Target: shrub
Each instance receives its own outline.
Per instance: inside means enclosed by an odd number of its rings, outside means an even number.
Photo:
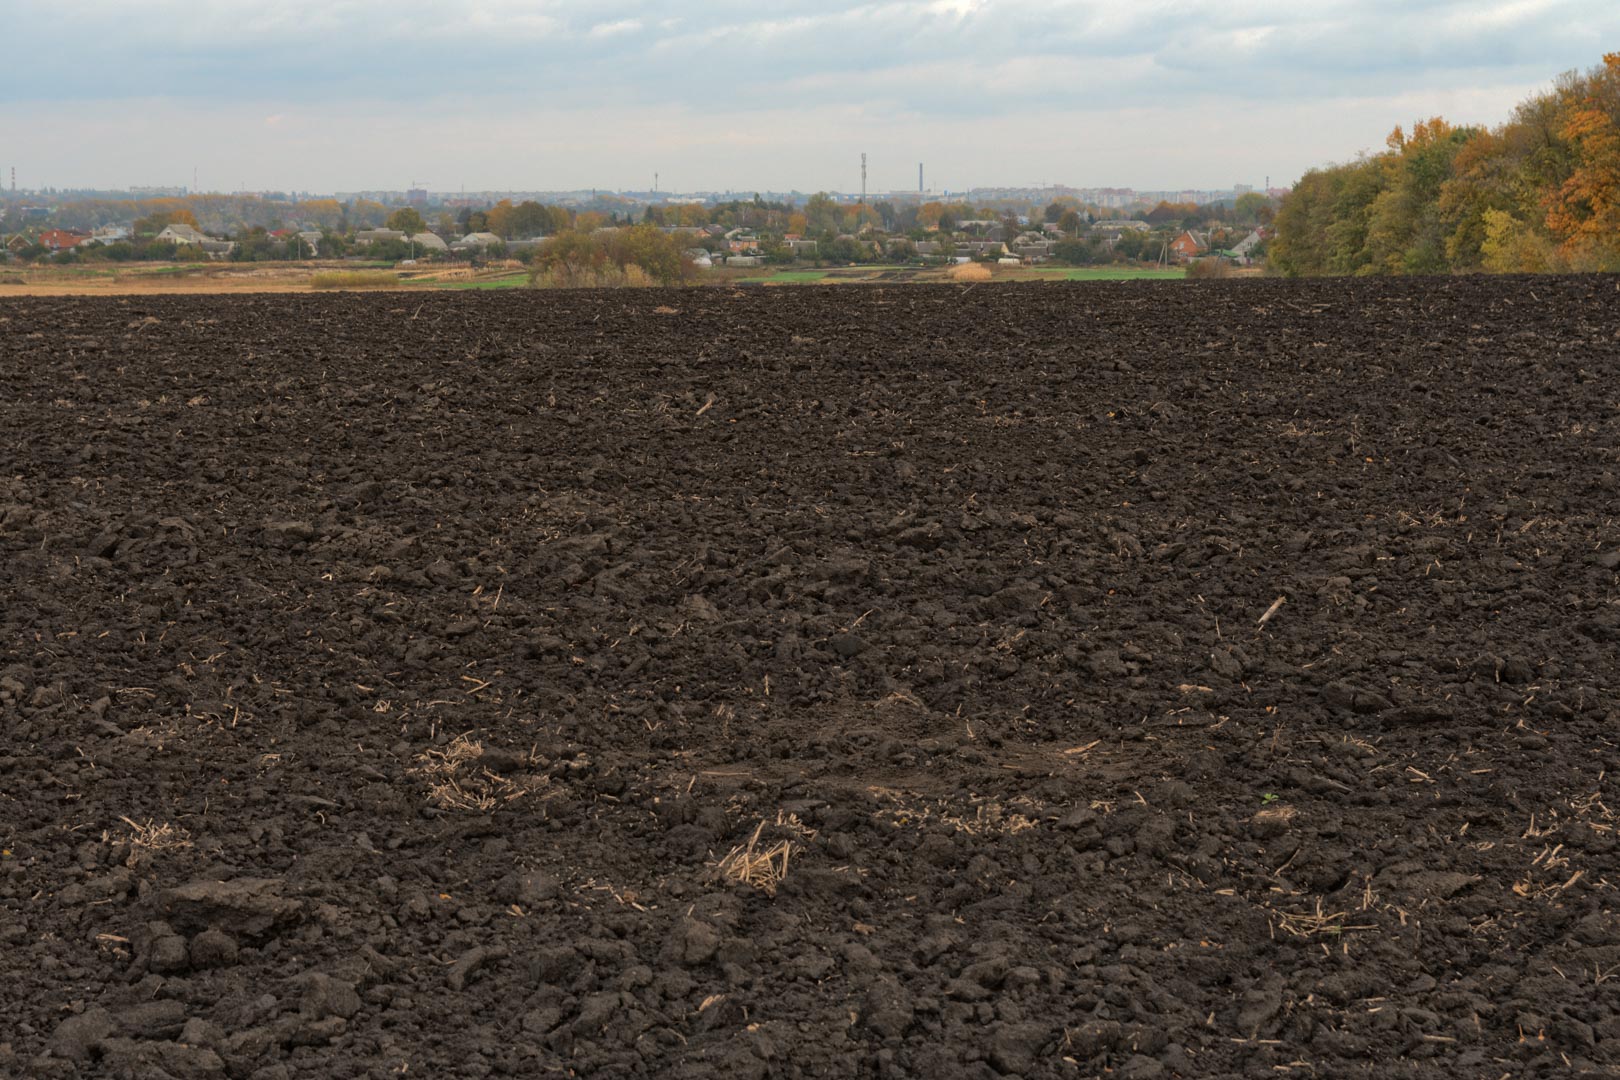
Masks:
[[[627,272],[632,268],[638,268],[645,276],[662,285],[674,285],[680,283],[690,268],[683,255],[680,242],[672,235],[664,232],[656,226],[640,225],[614,233],[608,245],[609,255],[617,265]]]
[[[1186,276],[1190,279],[1221,279],[1230,277],[1233,273],[1233,266],[1228,260],[1218,257],[1210,257],[1192,261],[1187,268]]]
[[[1055,244],[1052,250],[1053,257],[1059,262],[1072,266],[1084,266],[1097,262],[1097,249],[1091,242],[1078,238],[1067,238]]]
[[[562,265],[556,265],[550,268],[538,268],[531,273],[531,284],[538,288],[646,288],[660,284],[638,265],[632,263],[621,268],[609,262],[595,268],[571,269]]]
[[[587,233],[567,229],[542,244],[534,258],[531,279],[534,284],[541,287],[588,287],[595,284],[607,265],[607,254],[604,246]]]
[[[691,264],[684,258],[679,241],[655,227],[642,225],[602,235],[569,230],[558,234],[539,248],[530,279],[537,288],[558,288],[642,287],[679,284],[691,272]]]

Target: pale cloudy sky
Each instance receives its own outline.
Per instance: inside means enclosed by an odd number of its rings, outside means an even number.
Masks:
[[[0,169],[16,165],[20,187],[190,184],[195,167],[202,189],[399,190],[418,180],[436,190],[612,188],[678,190],[859,190],[859,153],[870,155],[869,190],[914,189],[921,160],[932,188],[1048,183],[1168,188],[1292,182],[1307,167],[1379,146],[1391,125],[1438,113],[1456,122],[1494,122],[1565,69],[1590,67],[1620,44],[1620,1],[1597,0],[690,0],[6,0],[0,7]]]

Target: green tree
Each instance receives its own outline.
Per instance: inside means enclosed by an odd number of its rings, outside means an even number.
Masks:
[[[1233,220],[1243,224],[1252,225],[1259,223],[1261,212],[1270,207],[1270,197],[1258,192],[1245,192],[1236,199],[1232,213]]]
[[[386,224],[387,228],[413,235],[426,231],[427,227],[419,212],[413,207],[405,207],[396,210],[387,217]]]
[[[338,228],[343,218],[344,213],[342,205],[334,199],[317,199],[298,204],[295,215],[302,220],[309,222],[321,229],[333,229]]]
[[[156,210],[132,223],[134,235],[143,236],[155,235],[171,225],[185,224],[199,229],[196,217],[190,209],[183,207]]]
[[[818,192],[810,197],[806,204],[805,213],[808,219],[810,229],[817,232],[836,232],[842,225],[842,212],[836,202],[826,192]]]
[[[610,245],[610,256],[622,270],[634,265],[661,285],[675,285],[683,279],[688,269],[679,240],[655,225],[644,224],[622,230],[613,235]]]
[[[389,214],[388,208],[380,203],[366,199],[355,199],[347,206],[344,216],[352,228],[372,228],[380,226],[386,221]]]
[[[547,212],[547,208],[533,201],[524,201],[514,208],[511,218],[511,235],[515,238],[526,239],[545,235],[556,230],[549,228],[550,216]]]
[[[1480,245],[1481,262],[1484,269],[1500,273],[1539,272],[1549,269],[1554,260],[1551,242],[1523,221],[1503,210],[1487,209],[1482,214],[1485,235]]]
[[[1363,269],[1373,272],[1400,273],[1439,273],[1448,269],[1445,246],[1444,220],[1438,207],[1442,188],[1451,175],[1453,161],[1466,142],[1478,133],[1474,129],[1454,127],[1439,117],[1417,123],[1408,137],[1398,126],[1387,141],[1392,153],[1379,159],[1386,175],[1369,211],[1366,245],[1368,261]]]
[[[1093,244],[1087,240],[1075,238],[1066,238],[1053,246],[1052,254],[1057,261],[1072,266],[1082,266],[1089,265],[1097,261],[1097,253]]]
[[[1142,259],[1146,255],[1152,239],[1146,231],[1133,228],[1126,228],[1121,231],[1114,247],[1115,253],[1124,258],[1133,261]]]
[[[841,264],[858,263],[863,259],[865,252],[860,243],[852,239],[833,237],[818,242],[818,260]]]
[[[605,246],[590,235],[570,230],[555,235],[542,246],[535,262],[535,277],[548,273],[559,285],[594,284],[601,270],[607,265],[608,259]]]

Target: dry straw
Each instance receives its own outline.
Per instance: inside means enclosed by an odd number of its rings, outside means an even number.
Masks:
[[[956,282],[970,282],[974,283],[991,281],[993,277],[993,271],[987,266],[976,263],[965,263],[952,266],[946,271],[946,275],[949,280]]]
[[[125,815],[119,818],[129,829],[128,841],[132,847],[156,852],[179,850],[191,847],[192,841],[189,832],[168,823],[158,823],[151,820],[138,822]]]
[[[392,271],[380,270],[364,270],[360,271],[323,271],[313,274],[310,279],[310,286],[315,289],[347,289],[393,287],[400,284],[400,277]]]
[[[426,782],[428,802],[442,810],[486,813],[531,793],[547,784],[547,777],[530,777],[514,780],[478,765],[484,753],[482,744],[465,733],[458,736],[444,748],[426,750],[416,758],[416,765],[409,771]]]
[[[762,849],[760,842],[766,822],[762,819],[746,844],[733,848],[715,867],[722,877],[744,883],[764,891],[767,895],[774,896],[777,888],[786,878],[792,856],[796,849],[792,842],[784,839]]]

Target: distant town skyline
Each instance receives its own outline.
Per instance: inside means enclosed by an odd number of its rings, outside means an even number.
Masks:
[[[650,190],[686,191],[859,190],[859,154],[868,153],[868,191],[913,190],[920,160],[933,190],[1041,186],[1225,189],[1236,183],[1287,185],[1311,167],[1379,148],[1392,125],[1439,113],[1455,123],[1493,124],[1563,71],[1598,64],[1604,42],[1620,39],[1620,7],[1607,0],[1327,0],[1307,5],[1277,0],[1148,0],[1125,7],[1099,0],[784,0],[766,10],[735,0],[675,5],[637,0],[262,0],[12,0],[5,21],[12,48],[0,73],[0,168],[17,167],[20,187],[122,188],[131,185],[236,190]]]
[[[730,188],[713,191],[672,192],[655,189],[617,189],[602,187],[561,190],[525,189],[438,190],[428,189],[370,188],[351,191],[318,191],[305,188],[281,189],[247,188],[230,191],[212,191],[181,185],[131,185],[110,187],[52,186],[38,188],[0,186],[0,196],[23,199],[41,195],[140,199],[200,197],[208,196],[354,200],[367,199],[402,205],[484,205],[503,199],[577,203],[598,196],[651,204],[714,203],[761,198],[802,203],[812,195],[827,194],[846,203],[865,197],[868,203],[979,199],[986,201],[1047,201],[1067,198],[1094,205],[1117,208],[1159,201],[1206,203],[1226,199],[1250,192],[1279,195],[1287,189],[1268,183],[1256,184],[1239,183],[1216,188],[1157,187],[1141,189],[1121,186],[1078,187],[1064,184],[995,186],[953,191],[928,188],[855,191],[790,189],[785,191]]]

